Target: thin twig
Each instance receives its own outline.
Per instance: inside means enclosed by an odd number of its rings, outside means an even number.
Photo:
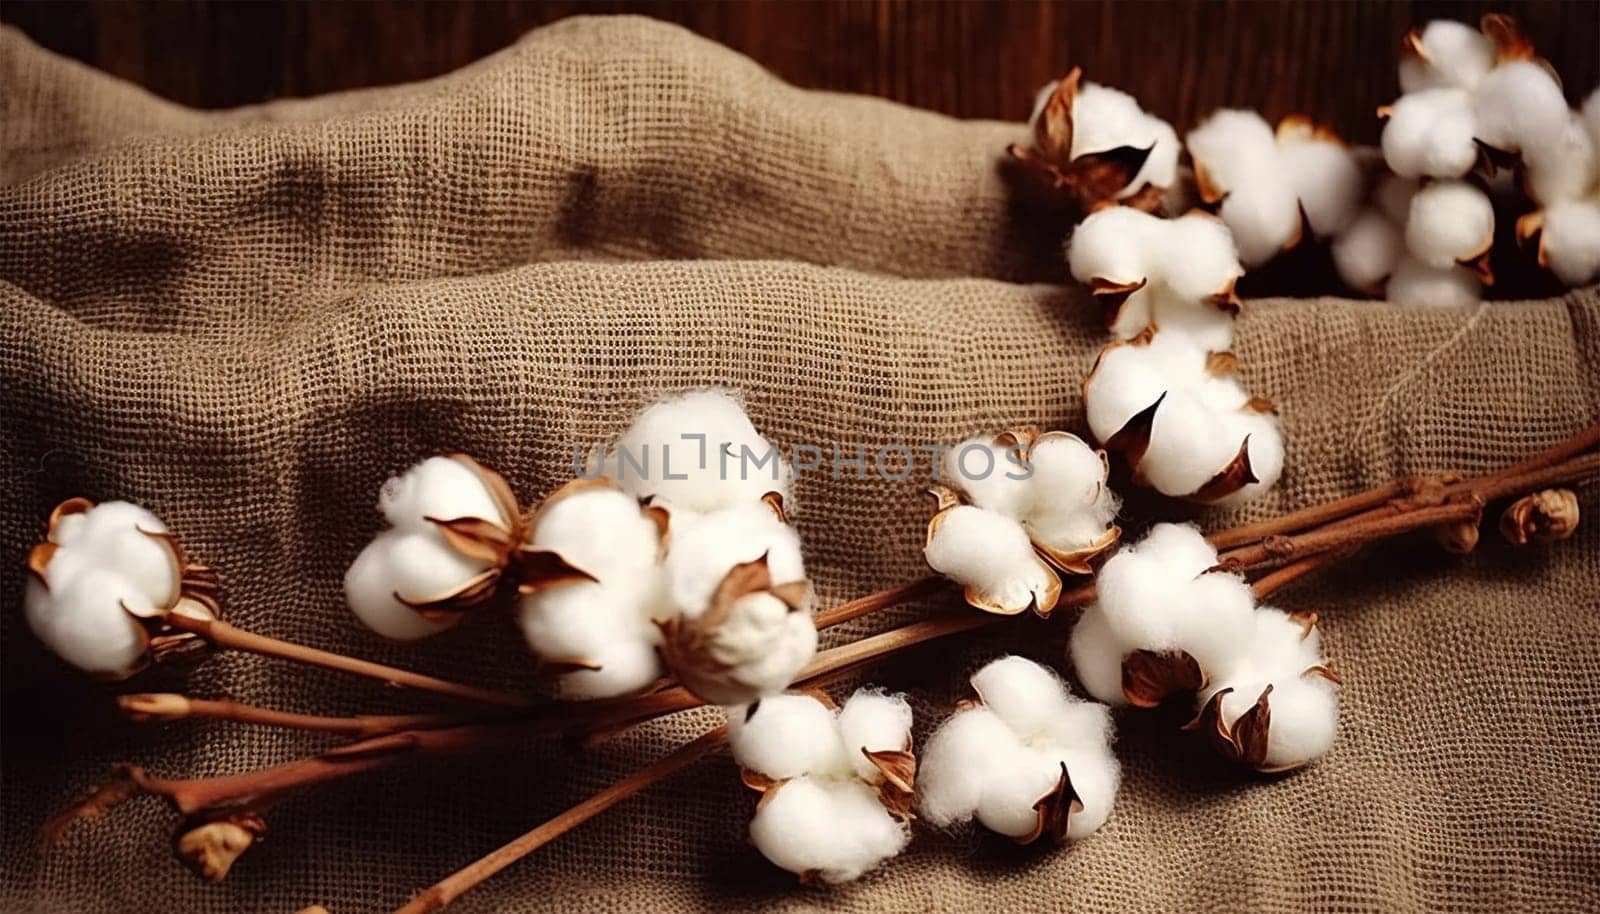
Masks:
[[[172,627],[196,634],[220,647],[280,658],[328,669],[346,672],[382,682],[478,703],[507,708],[528,708],[534,703],[530,698],[454,682],[265,636],[239,628],[223,620],[199,618],[172,612],[165,618]]]
[[[817,615],[815,621],[818,629],[825,629],[878,611],[896,605],[936,593],[950,586],[948,579],[940,575],[931,575],[901,585],[876,592],[853,600]]]
[[[1348,556],[1354,550],[1332,550],[1305,557],[1268,573],[1251,584],[1252,593],[1257,600],[1264,600],[1291,583],[1336,561]]]
[[[417,894],[411,901],[395,910],[394,914],[425,914],[442,908],[467,891],[558,837],[639,792],[682,771],[722,747],[727,738],[727,729],[725,725],[713,729],[640,770],[635,772]]]
[[[343,717],[312,715],[260,707],[229,700],[200,699],[173,693],[138,693],[118,696],[117,704],[126,717],[137,722],[174,721],[189,718],[209,719],[365,737],[412,729],[439,729],[468,723],[471,719],[462,715],[437,714],[361,715]]]

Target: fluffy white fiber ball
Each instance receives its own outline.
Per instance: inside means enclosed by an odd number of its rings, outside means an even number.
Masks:
[[[1479,152],[1473,136],[1476,129],[1472,94],[1460,89],[1439,88],[1403,95],[1394,103],[1380,138],[1380,144],[1386,164],[1396,174],[1405,178],[1435,177],[1450,178],[1460,177],[1470,171],[1478,160]]]
[[[1557,203],[1544,211],[1540,245],[1549,267],[1561,281],[1570,286],[1582,285],[1600,277],[1600,195],[1583,200]]]
[[[1447,307],[1463,306],[1481,301],[1481,283],[1471,270],[1458,266],[1441,268],[1433,267],[1408,254],[1400,258],[1386,288],[1386,297],[1389,302],[1407,305]]]
[[[1486,194],[1469,182],[1457,180],[1440,180],[1427,183],[1412,197],[1405,229],[1406,247],[1414,257],[1431,267],[1446,269],[1480,254],[1492,245],[1495,221],[1492,204]]]
[[[55,548],[41,572],[44,580],[30,579],[24,591],[23,610],[31,630],[54,653],[73,666],[99,676],[118,678],[130,675],[142,665],[149,639],[135,615],[151,617],[171,608],[178,601],[181,573],[174,551],[160,539],[149,534],[166,534],[167,526],[148,510],[126,502],[109,502],[58,517],[49,537]]]
[[[1073,697],[1054,672],[1020,657],[1004,657],[984,667],[971,680],[983,703],[954,714],[935,731],[923,753],[918,780],[918,811],[932,826],[945,827],[976,819],[982,826],[1016,839],[1030,840],[1042,825],[1036,805],[1056,788],[1064,771],[1083,808],[1067,820],[1066,838],[1087,838],[1107,820],[1120,782],[1120,766],[1110,750],[1112,728],[1108,708]]]
[[[1569,118],[1569,110],[1560,86],[1548,70],[1536,62],[1523,60],[1501,64],[1484,77],[1473,95],[1476,139],[1495,149],[1516,153],[1557,142]]]
[[[655,499],[670,509],[706,512],[757,501],[767,492],[777,492],[792,504],[792,471],[777,448],[757,431],[735,395],[720,388],[696,390],[670,397],[642,410],[605,456],[600,469],[632,496]]]
[[[1059,589],[1059,579],[1034,550],[1025,530],[1010,516],[974,506],[960,505],[939,516],[925,546],[925,558],[933,569],[987,596],[993,603],[1009,612],[1022,612],[1032,605],[1041,607],[1053,604],[1055,591]]]
[[[912,712],[903,697],[863,688],[835,712],[810,695],[790,694],[769,696],[746,708],[727,708],[731,747],[737,764],[773,782],[750,826],[751,840],[766,858],[785,870],[831,883],[851,881],[901,852],[910,839],[909,826],[892,815],[878,797],[884,774],[867,759],[866,752],[906,750],[910,745]]]
[[[1479,30],[1459,22],[1448,20],[1435,20],[1427,24],[1416,36],[1416,45],[1403,55],[1399,67],[1399,78],[1402,91],[1407,94],[1435,88],[1474,89],[1494,65],[1494,50],[1492,44]]]
[[[1401,231],[1381,212],[1373,207],[1363,211],[1334,242],[1331,249],[1334,263],[1340,279],[1352,288],[1375,294],[1393,271],[1403,248]]]

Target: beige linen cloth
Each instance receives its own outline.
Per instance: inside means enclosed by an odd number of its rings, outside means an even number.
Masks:
[[[118,721],[105,695],[49,658],[21,622],[22,559],[54,502],[69,496],[135,499],[165,517],[194,555],[220,568],[230,618],[265,633],[504,687],[527,687],[532,669],[504,605],[424,647],[391,645],[361,629],[341,603],[342,570],[379,526],[374,494],[385,476],[441,448],[462,448],[503,470],[527,503],[571,476],[572,448],[611,439],[635,409],[668,390],[713,383],[745,390],[756,423],[778,442],[845,448],[929,444],[1030,421],[1082,431],[1080,380],[1104,337],[1090,301],[1060,280],[1059,230],[1014,211],[995,162],[1020,125],[958,121],[873,99],[795,90],[728,50],[649,20],[577,18],[540,30],[484,62],[430,82],[215,113],[186,110],[39,49],[13,30],[0,35],[0,445],[4,685],[0,910],[66,912],[382,910],[708,726],[708,713],[681,716],[586,755],[551,742],[485,756],[425,762],[315,791],[268,811],[270,832],[220,887],[200,884],[170,858],[171,812],[153,799],[132,803],[39,856],[33,829],[122,759],[171,775],[233,772],[302,755],[330,741],[308,734],[200,722],[141,728]],[[1127,776],[1108,826],[1077,846],[1017,848],[983,834],[919,832],[907,854],[854,886],[808,891],[765,863],[743,838],[754,800],[722,756],[598,818],[460,900],[461,912],[766,910],[1381,911],[1600,910],[1600,540],[1592,523],[1560,547],[1517,552],[1491,536],[1473,557],[1445,557],[1419,539],[1376,551],[1283,594],[1281,604],[1322,614],[1329,653],[1346,678],[1339,743],[1322,763],[1289,777],[1254,777],[1215,761],[1160,715],[1123,715],[1118,748]],[[1178,511],[1213,526],[1293,508],[1416,471],[1490,469],[1568,436],[1600,413],[1600,295],[1592,287],[1555,300],[1424,311],[1346,300],[1252,300],[1238,327],[1248,385],[1282,405],[1290,463],[1279,488],[1241,513]],[[798,484],[798,521],[824,604],[922,575],[925,461],[903,482],[813,472]],[[308,711],[347,713],[431,704],[348,677],[227,653],[143,684]],[[931,647],[874,669],[874,681],[914,691],[923,736],[983,661],[1011,649],[1060,665],[1071,614]],[[863,620],[826,636],[832,643],[931,611],[949,598]],[[1135,498],[1133,521],[1174,509]]]

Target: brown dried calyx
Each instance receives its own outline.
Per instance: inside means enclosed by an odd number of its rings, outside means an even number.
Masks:
[[[192,819],[181,826],[175,838],[174,849],[180,861],[189,869],[210,882],[220,882],[225,878],[237,860],[267,830],[264,821],[253,812],[241,810],[202,818]]]
[[[1520,546],[1530,542],[1545,543],[1568,538],[1573,534],[1579,524],[1580,512],[1577,495],[1570,489],[1546,489],[1514,501],[1503,513],[1500,522],[1500,532],[1507,541]]]
[[[1074,107],[1082,79],[1082,69],[1075,67],[1057,83],[1034,122],[1034,144],[1031,148],[1012,143],[1007,149],[1037,193],[1050,204],[1088,214],[1105,207],[1122,204],[1153,213],[1161,209],[1164,190],[1149,183],[1129,198],[1117,199],[1143,168],[1154,147],[1123,146],[1073,157]]]
[[[1222,715],[1222,704],[1225,697],[1234,691],[1231,687],[1222,688],[1212,695],[1194,719],[1184,725],[1184,729],[1201,732],[1213,748],[1225,757],[1245,764],[1264,773],[1279,773],[1303,767],[1309,759],[1290,764],[1268,765],[1269,737],[1272,720],[1270,698],[1275,686],[1268,682],[1250,709],[1239,715],[1229,727]],[[1304,670],[1301,677],[1320,677],[1337,684],[1342,680],[1330,666],[1318,665]]]

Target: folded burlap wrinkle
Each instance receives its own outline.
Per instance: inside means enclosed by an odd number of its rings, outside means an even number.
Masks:
[[[326,746],[318,736],[213,723],[139,729],[115,720],[101,689],[65,672],[33,641],[19,615],[23,557],[53,504],[68,495],[139,500],[165,517],[194,555],[220,568],[230,618],[270,634],[506,687],[527,686],[533,671],[504,605],[423,647],[393,646],[360,629],[341,603],[341,573],[380,523],[372,502],[383,478],[429,452],[460,447],[502,470],[529,504],[571,475],[573,448],[605,441],[662,391],[712,383],[740,388],[769,438],[824,448],[934,443],[1030,421],[1082,431],[1081,380],[1104,338],[1092,301],[1061,280],[1059,230],[1014,210],[996,159],[1020,125],[961,122],[877,100],[793,89],[726,49],[648,19],[579,17],[532,33],[504,52],[432,82],[219,112],[189,111],[38,49],[13,30],[0,34],[0,453],[8,494],[0,518],[3,669],[0,909],[60,912],[382,910],[707,726],[705,711],[659,723],[586,756],[550,742],[480,758],[432,761],[320,790],[269,811],[270,832],[220,887],[199,884],[169,857],[170,812],[148,800],[76,829],[65,846],[40,857],[32,829],[122,759],[168,774],[235,772]],[[1286,778],[1247,776],[1212,760],[1162,718],[1127,714],[1119,723],[1126,782],[1107,828],[1071,849],[1017,848],[974,834],[922,834],[895,864],[849,888],[802,891],[742,839],[754,798],[718,758],[586,825],[457,902],[460,911],[664,910],[1595,910],[1600,900],[1600,539],[1587,524],[1571,542],[1521,552],[1488,537],[1475,556],[1445,557],[1418,540],[1352,561],[1281,597],[1286,608],[1317,610],[1346,685],[1340,741],[1325,762]],[[1339,299],[1248,301],[1238,331],[1247,384],[1282,407],[1290,464],[1277,491],[1241,512],[1181,512],[1215,525],[1301,506],[1416,471],[1490,469],[1563,438],[1600,415],[1600,292],[1431,312]],[[920,575],[927,466],[901,482],[817,472],[799,481],[797,518],[820,594],[828,604]],[[334,713],[403,707],[406,698],[339,675],[223,654],[157,683],[271,706]],[[983,637],[933,646],[874,670],[874,680],[914,691],[923,736],[982,661],[1010,649],[1059,665],[1070,618],[1012,621]],[[838,641],[926,613],[938,600],[858,621],[826,637]],[[1135,499],[1133,521],[1171,506]]]

